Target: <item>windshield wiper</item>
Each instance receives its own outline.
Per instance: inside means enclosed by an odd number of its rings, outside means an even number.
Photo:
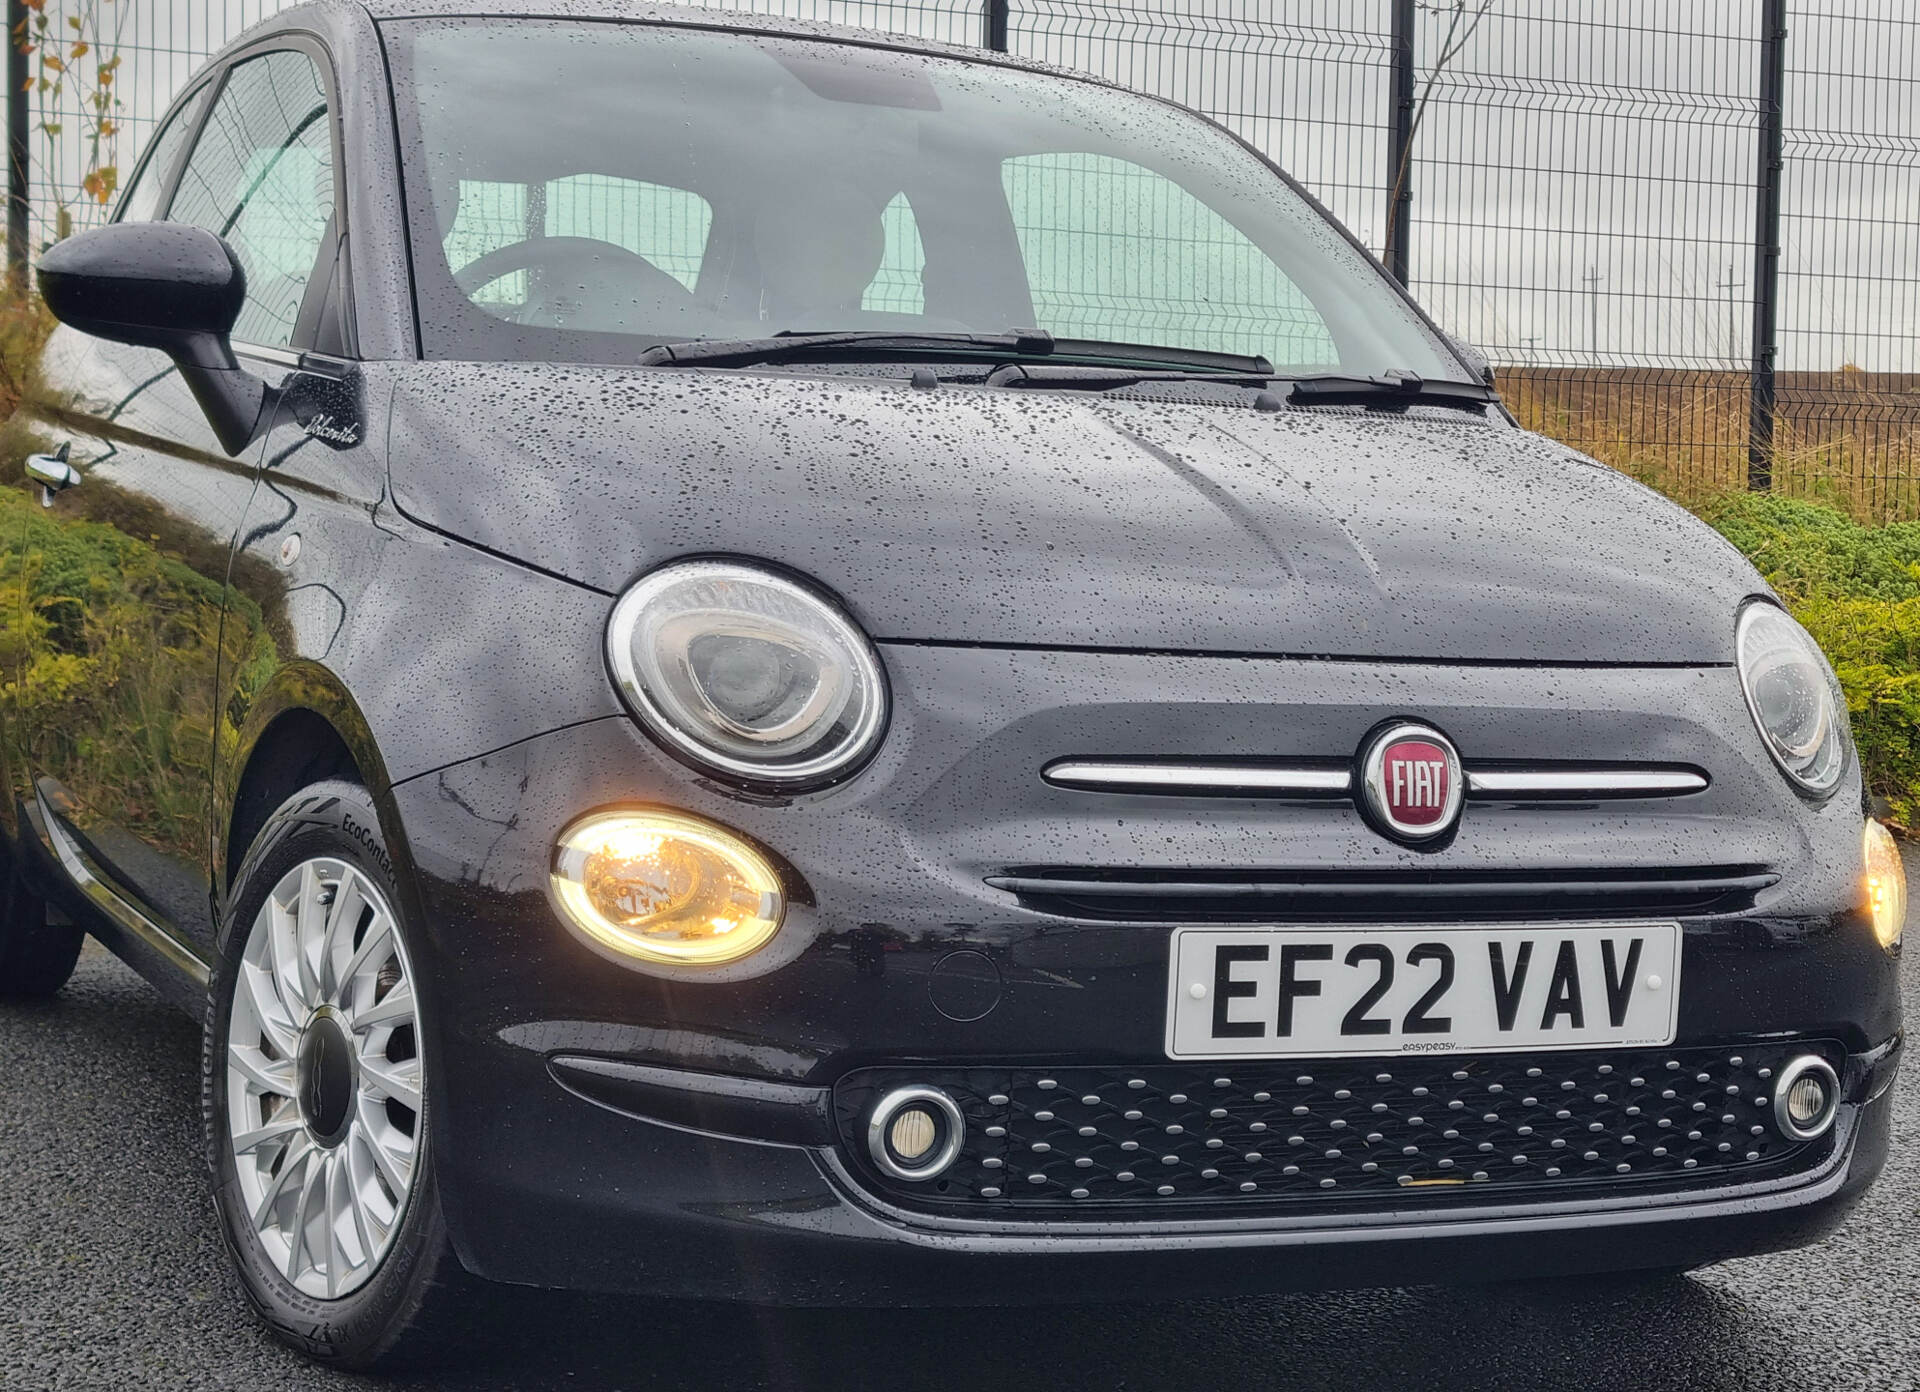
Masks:
[[[663,344],[648,349],[638,360],[641,366],[699,365],[734,366],[844,359],[928,358],[1061,361],[1126,366],[1143,370],[1206,373],[1233,372],[1271,376],[1273,366],[1264,358],[1196,350],[1073,339],[1058,339],[1043,329],[1016,329],[1005,333],[861,331],[815,333],[787,332],[767,338],[731,340],[695,340]]]
[[[1289,403],[1299,406],[1330,405],[1360,405],[1371,409],[1402,410],[1411,405],[1430,405],[1474,410],[1499,401],[1498,393],[1484,384],[1422,378],[1410,372],[1396,370],[1374,377],[1319,376],[1297,379],[1291,384]]]
[[[663,344],[650,348],[638,358],[642,366],[688,365],[729,366],[851,357],[933,356],[1049,356],[1055,351],[1055,339],[1043,331],[1023,331],[1001,334],[957,333],[906,333],[894,331],[853,331],[828,333],[785,333],[768,338],[729,340],[696,340]]]

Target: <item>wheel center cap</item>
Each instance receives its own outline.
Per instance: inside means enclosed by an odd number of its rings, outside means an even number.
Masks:
[[[298,1100],[302,1117],[315,1140],[324,1146],[336,1145],[347,1133],[352,1113],[356,1062],[349,1034],[337,1015],[324,1007],[308,1024],[301,1037],[297,1055]]]

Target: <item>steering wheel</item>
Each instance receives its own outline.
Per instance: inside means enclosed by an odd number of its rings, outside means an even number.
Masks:
[[[490,283],[515,272],[538,268],[575,280],[582,290],[615,276],[623,279],[631,293],[650,294],[667,306],[690,302],[691,294],[681,282],[638,253],[616,243],[586,237],[558,236],[534,238],[507,245],[486,253],[453,274],[457,287],[470,298]]]

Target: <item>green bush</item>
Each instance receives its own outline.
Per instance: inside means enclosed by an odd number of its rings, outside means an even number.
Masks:
[[[1910,829],[1920,822],[1920,617],[1920,522],[1866,528],[1833,509],[1802,501],[1742,493],[1710,500],[1698,512],[1749,557],[1829,656],[1843,688],[1869,791],[1888,802],[1895,821]]]

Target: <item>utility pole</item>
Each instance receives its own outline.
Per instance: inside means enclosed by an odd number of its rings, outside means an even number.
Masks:
[[[1777,328],[1784,137],[1785,55],[1788,11],[1787,0],[1765,0],[1759,78],[1760,91],[1752,351],[1752,378],[1750,400],[1748,487],[1755,492],[1771,490],[1776,402]]]
[[[1394,0],[1391,19],[1392,111],[1388,134],[1386,171],[1389,198],[1386,261],[1388,271],[1403,287],[1410,284],[1410,251],[1412,208],[1412,150],[1416,121],[1416,77],[1414,43],[1416,0]]]
[[[1603,277],[1591,263],[1584,279],[1587,289],[1589,316],[1589,353],[1597,364],[1599,353],[1598,308],[1598,287]]]
[[[30,170],[30,134],[28,100],[29,64],[22,46],[28,11],[26,0],[6,0],[7,50],[5,66],[8,148],[8,172],[6,236],[7,275],[11,286],[17,290],[25,289],[29,254]]]
[[[983,15],[983,34],[985,45],[989,50],[1004,53],[1009,52],[1011,0],[985,0]]]
[[[1739,345],[1739,314],[1734,292],[1744,286],[1744,282],[1734,279],[1734,269],[1730,264],[1727,268],[1727,279],[1717,283],[1715,288],[1726,290],[1729,315],[1728,359],[1737,367],[1741,356]]]

